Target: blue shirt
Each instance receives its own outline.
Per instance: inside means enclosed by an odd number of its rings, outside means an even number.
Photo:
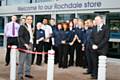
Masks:
[[[54,35],[53,38],[54,36],[55,46],[59,46],[61,44],[62,38],[61,39],[62,34],[62,30],[55,29],[57,30],[54,31]]]
[[[68,32],[69,38],[69,42],[72,42],[74,38],[75,34],[75,30],[71,29],[73,30],[69,30],[69,34]]]
[[[70,43],[69,42],[69,31],[62,31],[62,35],[60,36],[62,40],[62,41],[66,41],[66,44]]]
[[[36,31],[36,39],[39,39],[43,37],[45,38],[45,31],[41,29],[40,29]]]
[[[91,38],[92,29],[88,29],[87,31],[86,29],[86,33],[85,38],[86,36],[84,44],[87,45],[89,45],[91,40],[90,38]]]

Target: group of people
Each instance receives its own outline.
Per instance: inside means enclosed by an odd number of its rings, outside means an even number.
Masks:
[[[18,17],[14,16],[11,17],[12,21],[5,25],[5,35],[7,38],[7,46],[10,45],[16,45],[20,48],[22,49],[40,52],[48,52],[48,50],[53,49],[55,50],[55,64],[58,64],[58,67],[61,68],[66,69],[67,67],[74,66],[78,66],[87,68],[87,72],[83,74],[91,74],[92,78],[96,79],[97,78],[98,68],[98,56],[107,54],[109,35],[109,29],[104,23],[103,17],[99,15],[100,16],[96,16],[94,20],[90,19],[88,19],[84,21],[82,19],[76,18],[73,19],[68,22],[56,23],[56,20],[52,18],[49,20],[44,18],[42,22],[37,22],[36,26],[34,28],[32,25],[32,16],[30,16],[22,17],[20,22],[22,22],[20,24],[16,23],[17,18]],[[34,77],[30,74],[31,63],[32,65],[36,60],[36,64],[40,66],[41,65],[43,60],[47,65],[47,54],[44,55],[44,59],[42,59],[43,54],[37,54],[37,57],[35,61],[34,62],[35,56],[35,54],[29,54],[23,51],[19,50],[19,57],[18,72],[18,76],[19,80],[22,80],[23,78],[23,72],[24,64],[26,64],[25,71],[25,77],[32,78]],[[10,57],[10,48],[7,47],[6,60],[6,66],[9,65]],[[15,26],[15,30],[14,28]]]

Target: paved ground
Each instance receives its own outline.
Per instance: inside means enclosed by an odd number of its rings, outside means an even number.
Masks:
[[[87,70],[79,67],[70,67],[66,69],[61,69],[56,66],[58,65],[55,65],[54,72],[54,80],[92,80],[90,76],[91,75],[83,75],[84,71],[85,73],[86,71]],[[119,69],[120,65],[120,60],[113,59],[109,58],[107,62],[107,80],[120,80],[120,67]],[[9,80],[10,66],[5,66],[4,57],[5,59],[5,50],[4,48],[0,48],[0,80]],[[46,79],[47,73],[47,66],[48,65],[44,64],[42,66],[32,65],[31,72],[31,73],[34,77],[35,78],[30,80],[48,80]]]

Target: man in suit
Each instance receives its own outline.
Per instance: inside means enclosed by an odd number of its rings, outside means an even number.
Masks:
[[[109,34],[109,29],[104,23],[103,17],[101,16],[96,16],[95,19],[96,27],[94,27],[92,32],[91,35],[91,44],[92,58],[93,69],[92,70],[92,78],[96,78],[95,79],[97,78],[98,68],[98,57],[101,55],[105,55],[107,52],[108,48]]]
[[[4,34],[5,32],[5,36],[7,39],[7,49],[6,56],[5,60],[6,62],[5,66],[8,66],[10,62],[10,54],[11,48],[8,48],[9,45],[18,45],[18,38],[17,40],[18,36],[18,31],[20,27],[20,25],[16,22],[17,18],[16,16],[12,16],[11,19],[12,21],[8,23],[5,25],[5,29]]]
[[[33,39],[32,30],[31,25],[32,27],[32,16],[27,16],[26,19],[25,24],[20,26],[19,33],[18,31],[18,36],[19,48],[27,50],[32,50]],[[32,55],[26,52],[20,50],[19,58],[18,73],[18,80],[23,80],[23,75],[24,65],[24,63],[26,67],[25,68],[25,77],[29,78],[33,78],[34,77],[30,75],[31,65],[31,63]]]
[[[83,44],[85,45],[83,46],[85,49],[85,57],[87,61],[86,64],[88,65],[86,65],[88,69],[86,73],[83,74],[90,74],[92,71],[91,72],[92,68],[91,57],[92,53],[89,51],[91,51],[90,44],[90,38],[92,31],[93,27],[93,23],[92,19],[87,19],[85,22],[85,32],[83,38],[84,36]]]

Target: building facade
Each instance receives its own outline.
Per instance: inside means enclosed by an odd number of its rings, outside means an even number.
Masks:
[[[0,46],[5,46],[6,43],[4,37],[4,27],[6,23],[10,21],[10,16],[15,15],[17,15],[18,19],[21,15],[32,15],[33,17],[33,25],[35,25],[38,21],[42,21],[43,18],[49,18],[47,19],[54,18],[56,19],[56,22],[63,22],[72,19],[76,17],[78,18],[85,19],[92,18],[93,20],[95,16],[99,14],[104,16],[105,22],[109,27],[111,31],[110,40],[111,43],[112,41],[110,48],[112,49],[116,49],[118,53],[119,51],[120,53],[119,47],[120,49],[120,43],[119,45],[120,39],[120,1],[110,0],[0,0]]]

